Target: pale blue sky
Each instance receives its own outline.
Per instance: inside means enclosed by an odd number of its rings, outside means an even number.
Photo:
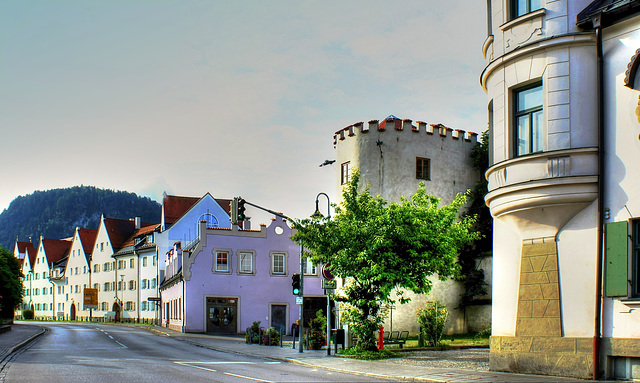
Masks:
[[[323,191],[334,197],[335,168],[317,166],[325,160],[335,158],[332,133],[355,122],[382,119],[389,115],[447,125],[453,128],[479,132],[486,128],[486,97],[477,81],[484,64],[480,48],[486,37],[484,2],[464,0],[351,1],[129,1],[1,1],[0,8],[0,209],[5,209],[13,198],[39,190],[83,184],[134,192],[160,200],[163,193],[201,197],[207,192],[221,199],[241,195],[248,200],[298,218],[313,212],[316,193]]]

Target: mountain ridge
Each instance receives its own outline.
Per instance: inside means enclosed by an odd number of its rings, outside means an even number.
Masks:
[[[160,222],[161,205],[147,197],[142,197],[130,192],[107,189],[81,185],[65,188],[51,189],[43,191],[35,191],[31,194],[17,197],[0,214],[0,245],[12,251],[16,240],[27,241],[31,238],[31,242],[36,246],[40,236],[55,239],[72,237],[76,227],[91,229],[98,229],[101,214],[110,218],[127,219],[137,217],[146,222]]]

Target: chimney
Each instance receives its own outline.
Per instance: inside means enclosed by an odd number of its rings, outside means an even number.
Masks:
[[[135,225],[135,229],[140,229],[141,227],[141,217],[135,217],[134,219]]]

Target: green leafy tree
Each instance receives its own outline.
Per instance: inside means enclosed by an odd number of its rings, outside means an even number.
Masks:
[[[306,247],[306,256],[316,263],[330,263],[333,274],[345,280],[342,292],[345,295],[337,298],[346,302],[343,317],[357,337],[356,348],[363,351],[377,351],[374,333],[382,323],[386,314],[381,308],[384,303],[392,302],[391,294],[394,289],[405,289],[422,294],[428,293],[432,285],[428,277],[437,274],[442,281],[458,274],[457,253],[462,246],[477,238],[477,234],[470,230],[474,221],[472,217],[460,217],[459,211],[466,200],[466,195],[458,195],[450,205],[439,206],[440,200],[426,192],[424,184],[420,184],[415,194],[408,199],[403,197],[399,203],[388,204],[380,197],[371,196],[367,186],[362,193],[358,193],[359,172],[355,171],[351,181],[343,190],[343,201],[340,206],[335,206],[336,213],[333,220],[317,217],[296,221],[297,232],[292,239]],[[409,301],[400,294],[401,304]]]
[[[465,307],[471,305],[479,299],[487,294],[487,287],[485,281],[484,271],[478,267],[478,259],[492,253],[492,237],[493,219],[484,199],[487,192],[487,181],[484,175],[489,166],[489,143],[488,130],[482,133],[481,139],[472,150],[471,157],[472,166],[482,175],[480,179],[471,190],[469,197],[470,204],[465,214],[477,218],[472,229],[479,233],[479,237],[471,243],[465,246],[460,250],[458,259],[461,269],[461,275],[460,279],[464,284],[465,288],[460,300],[460,307]]]
[[[0,318],[5,319],[13,319],[14,308],[21,302],[23,293],[21,281],[21,273],[18,259],[8,250],[0,245]]]

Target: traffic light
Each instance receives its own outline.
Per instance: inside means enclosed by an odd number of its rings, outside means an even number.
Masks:
[[[234,197],[232,201],[231,202],[231,223],[233,224],[237,224],[238,220],[237,216],[238,210],[237,211],[238,203],[238,197]]]
[[[245,204],[245,200],[241,198],[239,200],[238,198],[237,213],[237,221],[240,222],[244,221],[246,218],[245,209],[246,211]]]
[[[292,275],[292,291],[293,295],[299,296],[300,294],[300,274],[296,273]]]

